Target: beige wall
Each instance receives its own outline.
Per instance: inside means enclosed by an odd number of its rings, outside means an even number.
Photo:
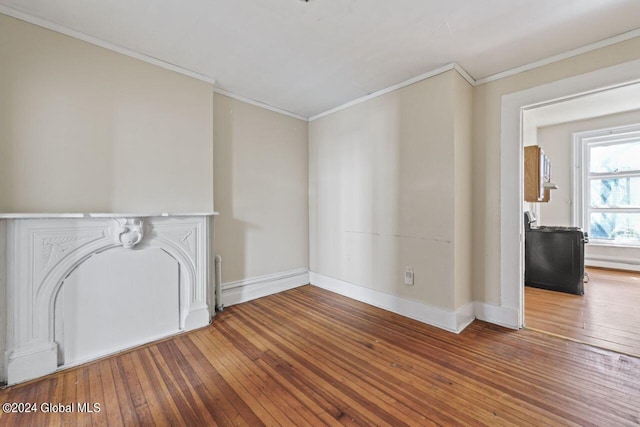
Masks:
[[[0,384],[6,382],[5,369],[5,360],[7,325],[7,308],[5,275],[6,267],[6,251],[5,245],[0,244],[0,306],[2,309],[0,312]],[[0,221],[0,242],[5,241],[6,231],[6,226],[5,221]]]
[[[457,73],[454,73],[454,184],[455,206],[454,246],[455,304],[456,309],[472,301],[472,189],[472,170],[473,148],[472,140],[473,126],[473,87]]]
[[[640,58],[640,38],[636,38],[516,75],[475,87],[474,96],[474,114],[473,221],[474,239],[473,246],[474,300],[481,301],[495,305],[500,305],[500,154],[501,102],[502,96],[551,82]]]
[[[214,94],[214,120],[215,182],[216,206],[221,215],[214,220],[214,250],[223,257],[222,279],[224,283],[302,268],[308,268],[308,167],[307,122],[270,111],[218,94]]]
[[[453,70],[311,122],[306,123],[215,94],[213,104],[209,85],[0,14],[0,212],[33,211],[212,211],[214,189],[220,217],[215,220],[216,248],[224,257],[224,283],[307,266],[318,273],[446,309],[454,309],[472,300],[500,305],[500,140],[502,96],[565,78],[640,58],[640,37],[470,89]],[[415,287],[405,286],[402,281],[405,266],[415,267]],[[469,120],[474,124],[470,139]],[[473,292],[467,285],[473,278]]]
[[[459,265],[455,265],[456,221],[464,222],[464,217],[455,216],[456,206],[465,207],[464,195],[468,193],[469,156],[460,156],[460,163],[468,167],[463,173],[455,174],[456,164],[454,158],[458,149],[464,151],[469,148],[471,113],[468,106],[472,93],[455,71],[450,71],[313,121],[309,124],[310,198],[310,271],[389,294],[453,311],[457,306],[456,297],[466,302],[469,289],[456,293],[456,267],[464,267],[467,257],[461,256]],[[403,281],[404,268],[408,266],[414,267],[414,286],[406,286]],[[467,280],[463,273],[457,277],[461,284]],[[459,242],[464,245],[464,237],[461,233]],[[456,188],[462,190],[457,198]]]
[[[572,155],[573,133],[636,124],[640,123],[640,110],[560,124],[558,125],[539,128],[537,139],[539,144],[552,161],[553,170],[552,175],[553,181],[559,185],[559,189],[553,192],[551,203],[540,203],[540,224],[547,225],[576,226],[572,222]],[[633,259],[636,264],[640,263],[640,249],[590,244],[586,246],[585,251],[586,264],[591,265],[595,261],[615,262],[623,264]]]
[[[0,212],[162,212],[213,211],[213,166],[211,85],[178,74],[0,14]]]

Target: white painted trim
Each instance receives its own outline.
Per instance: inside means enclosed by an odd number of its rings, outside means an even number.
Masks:
[[[234,93],[218,88],[214,87],[212,92],[222,95],[265,109],[274,112],[281,114],[307,122],[309,121],[309,118],[275,107],[243,96],[238,95]]]
[[[571,175],[573,180],[572,186],[573,192],[571,196],[573,225],[580,227],[590,233],[589,218],[592,211],[589,191],[587,189],[590,175],[589,170],[590,158],[590,147],[601,144],[618,144],[637,140],[640,135],[640,124],[627,125],[611,127],[602,129],[577,132],[573,133],[572,149],[573,171]],[[620,172],[620,177],[627,173],[632,176],[638,172],[632,171]],[[591,238],[593,244],[601,244],[607,246],[609,242],[595,241]],[[610,246],[619,246],[614,244]]]
[[[470,302],[457,309],[455,313],[456,315],[456,329],[457,333],[460,333],[476,319],[475,312],[475,302]]]
[[[148,212],[128,213],[43,213],[0,213],[0,219],[43,219],[66,218],[135,218],[158,217],[183,217],[206,216],[216,216],[220,213],[213,211],[208,212],[192,212],[176,213],[160,212],[152,213]]]
[[[388,294],[338,279],[311,272],[309,272],[310,284],[339,294],[392,312],[434,326],[459,334],[464,328],[473,321],[473,304],[467,304],[455,312]]]
[[[174,333],[151,336],[147,339],[138,341],[133,343],[127,347],[114,349],[110,351],[108,350],[102,353],[94,354],[88,357],[74,361],[70,363],[67,363],[57,366],[56,372],[66,370],[83,364],[102,359],[129,351],[137,347],[178,336],[185,331],[179,330]],[[198,328],[203,328],[210,325],[207,324]]]
[[[216,216],[220,213],[213,211],[208,211],[206,212],[193,212],[171,213],[166,212],[152,213],[138,212],[140,213],[90,213],[84,214],[85,217],[98,218],[132,218],[145,217],[191,217]]]
[[[454,68],[470,85],[475,87],[477,83],[476,82],[470,74],[461,66],[457,63],[454,63]]]
[[[204,75],[169,62],[135,51],[100,39],[67,27],[27,13],[4,4],[0,4],[0,13],[29,23],[37,26],[63,34],[106,49],[152,64],[160,67],[213,85],[216,81],[214,78]]]
[[[446,65],[399,83],[377,91],[365,96],[353,100],[339,106],[313,116],[309,117],[310,122],[334,113],[378,97],[413,84],[454,69],[459,70],[463,69],[455,63],[451,63]],[[460,75],[466,79],[471,77],[465,72]]]
[[[207,304],[207,293],[209,285],[209,217],[156,217],[143,220],[128,218],[57,218],[35,219],[2,219],[0,243],[6,250],[5,266],[0,263],[0,275],[6,297],[6,337],[4,371],[8,383],[13,384],[55,371],[58,363],[58,347],[55,336],[56,317],[55,300],[67,276],[78,266],[95,254],[117,247],[143,249],[152,247],[160,249],[177,262],[180,272],[176,285],[176,300],[179,316],[179,329],[186,331],[208,325],[210,320]]]
[[[636,29],[616,36],[575,49],[518,67],[498,73],[476,80],[459,64],[456,62],[451,63],[392,86],[382,89],[363,97],[351,101],[339,106],[318,114],[309,117],[307,121],[312,121],[377,97],[448,71],[454,69],[474,87],[538,68],[608,46],[638,37],[640,37],[640,29]]]
[[[617,269],[633,271],[640,271],[640,260],[636,258],[625,258],[601,255],[596,256],[590,256],[585,258],[585,266],[589,266],[596,267]]]
[[[0,213],[0,219],[35,219],[58,218],[82,218],[86,215],[82,213]]]
[[[229,306],[245,302],[284,291],[308,284],[309,284],[309,274],[306,268],[299,269],[276,273],[222,284],[222,305]]]
[[[504,71],[476,80],[460,65],[454,62],[430,71],[392,86],[379,90],[369,95],[353,100],[342,105],[310,117],[306,117],[218,88],[213,88],[214,93],[218,93],[265,109],[305,121],[311,121],[358,104],[450,70],[454,69],[473,86],[476,86],[498,80],[569,58],[634,38],[640,37],[640,28],[616,36],[518,67]],[[214,85],[217,81],[213,78],[168,62],[100,39],[33,15],[4,4],[0,4],[0,13],[86,42],[193,78]]]
[[[508,77],[537,68],[541,67],[570,58],[618,43],[638,37],[640,37],[640,29],[636,29],[597,42],[540,60],[481,78],[475,81],[475,85],[481,85]]]
[[[519,329],[519,316],[517,310],[493,305],[481,302],[474,302],[474,312],[477,319],[502,326],[513,329]]]
[[[571,199],[572,203],[571,212],[572,215],[571,220],[571,226],[577,226],[584,223],[584,219],[582,215],[583,211],[583,203],[584,197],[582,165],[584,164],[584,147],[580,140],[579,132],[574,132],[572,135],[571,152],[571,165],[572,169],[570,174],[571,182]]]
[[[57,343],[53,342],[35,346],[27,351],[21,352],[7,352],[6,359],[7,381],[10,385],[16,384],[47,375],[56,371],[57,367],[58,348]]]
[[[500,159],[500,307],[518,311],[519,325],[523,324],[524,307],[523,272],[523,184],[523,156],[522,117],[524,111],[574,98],[584,95],[599,92],[629,84],[640,79],[640,59],[567,78],[503,96],[502,101]]]
[[[216,83],[216,79],[151,56],[111,43],[67,27],[30,14],[7,5],[0,4],[0,13],[46,29],[57,32],[108,50],[143,61],[151,64],[213,85]],[[301,120],[308,121],[308,118],[273,106],[214,87],[213,92],[265,109]]]
[[[7,323],[7,314],[6,285],[6,278],[4,273],[6,270],[6,221],[0,221],[0,385],[6,383],[5,366]]]
[[[501,115],[500,180],[500,307],[517,311],[517,327],[523,326],[524,314],[523,310],[524,298],[523,286],[524,280],[524,229],[523,220],[524,216],[523,203],[523,161],[522,108],[516,94],[503,96]]]

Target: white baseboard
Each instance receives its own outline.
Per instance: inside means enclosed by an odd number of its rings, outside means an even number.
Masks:
[[[476,319],[475,312],[475,302],[470,302],[456,310],[456,333],[460,333]]]
[[[454,312],[381,292],[309,271],[310,284],[345,296],[422,322],[434,326],[456,333],[460,332],[474,320],[474,303],[469,303]]]
[[[607,268],[640,272],[640,264],[638,264],[638,260],[632,259],[621,259],[612,257],[610,259],[603,257],[596,258],[585,258],[585,267],[594,267]]]
[[[255,299],[298,287],[304,285],[309,284],[309,271],[305,268],[276,273],[222,284],[222,305],[228,306],[249,301]]]
[[[520,329],[518,311],[515,309],[502,307],[476,301],[474,304],[474,314],[477,319],[502,326],[513,329]]]
[[[38,346],[31,346],[18,352],[12,352],[6,355],[7,383],[11,385],[37,378],[54,372],[57,368],[57,344],[48,344]]]
[[[0,385],[6,383],[5,359],[6,345],[6,334],[7,330],[6,325],[7,308],[6,297],[6,283],[5,279],[6,273],[6,260],[5,245],[0,243],[0,325]],[[6,221],[0,220],[0,242],[4,242],[6,241]]]

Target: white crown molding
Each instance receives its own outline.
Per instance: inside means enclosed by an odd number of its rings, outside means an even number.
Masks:
[[[6,5],[0,3],[0,13],[32,24],[47,29],[75,38],[80,40],[148,63],[213,85],[217,81],[213,78],[193,71],[163,60],[129,49],[81,32],[52,22]]]
[[[356,99],[342,105],[310,117],[309,122],[363,102],[418,82],[442,73],[454,69],[471,85],[475,87],[484,84],[538,68],[573,57],[634,38],[640,37],[640,29],[636,29],[616,36],[556,55],[498,73],[476,80],[459,64],[455,62],[436,69],[413,78],[373,93],[364,97]]]
[[[456,61],[399,83],[377,91],[363,97],[358,98],[341,105],[307,118],[273,107],[263,103],[238,96],[232,93],[216,89],[213,91],[267,109],[311,122],[315,120],[394,91],[454,69],[473,87],[477,86],[525,72],[589,52],[634,38],[640,37],[640,29],[637,29],[553,56],[549,57],[476,80]]]
[[[455,69],[461,69],[461,67],[454,63],[451,63],[446,65],[409,79],[399,83],[377,91],[365,96],[353,100],[324,112],[309,117],[309,121],[313,121],[364,102],[381,96],[394,91],[424,80],[446,72]],[[464,74],[460,74],[466,79],[470,77],[465,71]],[[471,79],[470,84],[474,85],[473,79]]]
[[[252,105],[274,112],[288,116],[294,118],[308,122],[309,118],[288,111],[248,98],[244,97],[228,91],[218,88],[214,87],[212,92],[229,97],[248,104]]]
[[[636,29],[578,48],[475,80],[460,64],[453,62],[407,80],[380,90],[363,97],[355,99],[346,103],[318,114],[307,117],[255,100],[218,88],[213,87],[213,92],[265,109],[301,120],[309,122],[342,110],[415,83],[454,69],[473,87],[498,80],[541,67],[634,38],[640,37],[640,29]],[[24,12],[6,5],[0,4],[0,13],[49,29],[122,54],[214,85],[217,81],[213,78],[162,60],[113,44],[97,38]]]
[[[457,63],[453,63],[454,68],[471,86],[475,87],[477,83],[476,82],[472,76],[460,65],[456,62]]]
[[[225,91],[213,88],[215,92],[264,108],[310,122],[320,118],[372,99],[451,70],[455,69],[470,85],[474,87],[525,72],[608,46],[638,37],[640,37],[640,29],[637,29],[553,56],[498,73],[476,80],[456,61],[407,80],[380,90],[307,118],[271,106],[260,102],[251,100]]]
[[[555,55],[511,69],[481,78],[475,81],[475,85],[477,86],[538,68],[573,57],[634,38],[640,37],[640,29],[636,29],[594,43],[559,54]]]

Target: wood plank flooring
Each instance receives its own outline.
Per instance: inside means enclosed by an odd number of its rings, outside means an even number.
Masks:
[[[527,328],[538,330],[608,349],[640,357],[640,273],[627,272],[588,268],[589,280],[585,285],[585,295],[581,296],[533,288],[525,287],[525,323]]]
[[[305,426],[332,425],[368,426],[373,425],[406,426],[453,425],[540,425],[619,426],[640,424],[640,359],[526,330],[514,331],[477,321],[458,336],[311,286],[306,286],[225,309],[211,326],[28,383],[0,390],[0,402],[69,403],[79,402],[100,403],[99,413],[50,413],[0,414],[0,425],[184,425]]]

